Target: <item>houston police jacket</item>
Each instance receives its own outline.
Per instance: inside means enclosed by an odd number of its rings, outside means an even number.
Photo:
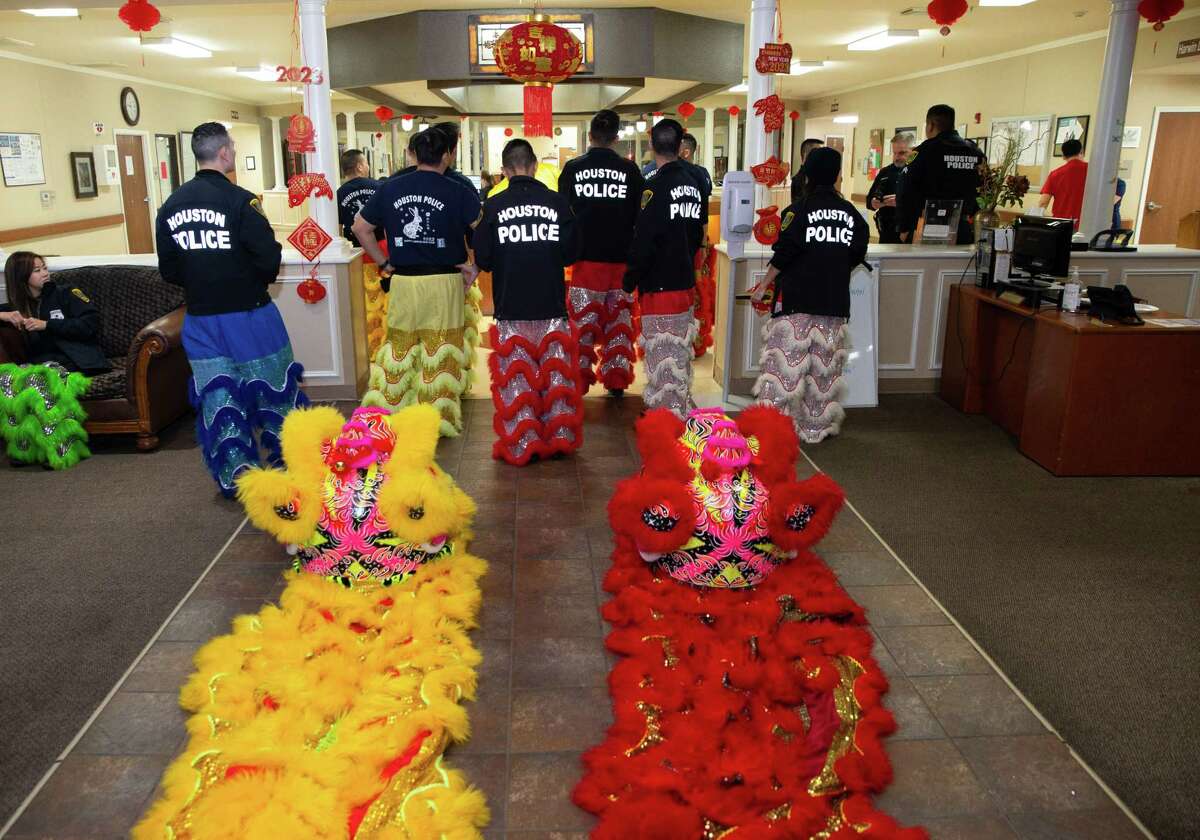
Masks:
[[[567,199],[578,221],[583,241],[582,260],[610,263],[627,263],[643,185],[643,177],[635,163],[608,148],[592,147],[586,153],[567,162],[560,174],[558,192]]]
[[[100,316],[97,307],[80,289],[68,286],[59,286],[52,280],[45,283],[37,303],[37,318],[46,322],[46,330],[25,333],[30,363],[58,362],[69,368],[91,375],[106,372],[112,368],[99,346]],[[0,311],[13,311],[11,304],[0,304]]]
[[[700,188],[679,160],[665,163],[647,183],[641,197],[641,209],[638,216],[623,285],[627,292],[639,291],[643,293],[684,290],[695,287],[694,258],[703,240],[702,194]]]
[[[564,267],[578,260],[581,245],[578,226],[566,199],[532,177],[516,176],[510,180],[509,188],[484,203],[482,219],[474,231],[473,244],[476,264],[483,270],[492,272],[495,318],[502,320],[539,320],[566,316]]]
[[[873,183],[869,190],[865,200],[866,208],[871,209],[872,201],[877,198],[881,201],[887,196],[897,194],[902,169],[894,164],[889,164],[879,170]],[[898,231],[896,227],[896,215],[897,211],[895,207],[880,207],[875,213],[875,219],[881,243],[890,243],[894,244],[898,242]]]
[[[900,232],[913,232],[923,213],[926,201],[930,199],[955,199],[964,201],[959,228],[959,242],[970,242],[970,218],[978,211],[977,192],[980,181],[978,166],[986,159],[975,144],[963,138],[954,130],[949,130],[923,142],[914,150],[900,179],[897,197],[897,224]]]
[[[255,309],[270,301],[266,286],[276,280],[281,260],[281,249],[256,197],[214,170],[200,170],[195,177],[171,194],[158,213],[156,233],[160,271],[165,281],[184,287],[189,315],[208,315]]]
[[[783,216],[781,235],[773,247],[774,253],[770,263],[781,272],[777,282],[779,290],[773,309],[774,316],[800,313],[825,316],[850,317],[849,281],[853,269],[865,260],[869,239],[869,227],[859,211],[831,187],[813,187],[801,201],[788,207]]]

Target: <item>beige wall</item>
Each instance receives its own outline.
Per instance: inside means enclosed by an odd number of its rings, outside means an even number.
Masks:
[[[870,184],[861,172],[861,161],[868,152],[870,129],[883,128],[887,138],[899,126],[923,126],[925,109],[932,104],[945,102],[956,108],[959,123],[969,124],[969,137],[987,136],[993,118],[1033,115],[1088,115],[1095,120],[1106,39],[1097,39],[808,101],[802,111],[808,119],[828,117],[835,101],[841,114],[858,114],[860,121],[856,127],[853,157],[843,191],[865,194]],[[1200,75],[1165,75],[1160,71],[1185,64],[1175,59],[1177,41],[1200,36],[1200,17],[1169,24],[1159,34],[1147,27],[1140,29],[1126,124],[1143,127],[1141,147],[1123,150],[1123,158],[1132,161],[1122,215],[1131,219],[1139,202],[1155,107],[1200,106]],[[1088,157],[1096,137],[1093,124],[1088,135]],[[1063,159],[1051,157],[1049,168],[1061,165]],[[903,68],[897,67],[895,75],[903,75]],[[1037,204],[1035,195],[1026,204]],[[974,113],[981,113],[978,125]]]
[[[235,130],[238,140],[239,184],[260,193],[262,151],[258,142],[257,107],[151,85],[0,57],[0,78],[4,78],[6,94],[0,98],[0,131],[40,133],[47,184],[40,186],[4,187],[0,181],[0,229],[20,228],[123,213],[119,186],[100,187],[97,198],[75,199],[68,153],[90,151],[96,143],[114,143],[114,129],[130,129],[121,116],[118,97],[123,86],[132,86],[140,98],[141,114],[138,125],[130,130],[147,132],[144,143],[151,171],[156,168],[154,133],[177,134],[207,120],[232,122],[231,110],[240,112]],[[3,244],[4,250],[28,249],[63,255],[126,253],[127,247],[123,224],[107,228],[29,241]],[[244,171],[245,155],[252,154],[260,161],[259,173]],[[40,192],[50,190],[55,196],[50,208],[41,207]],[[155,211],[159,200],[153,178],[148,184]],[[104,122],[104,134],[96,137],[91,124]]]

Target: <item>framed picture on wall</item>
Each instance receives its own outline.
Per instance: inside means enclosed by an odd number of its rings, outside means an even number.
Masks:
[[[94,156],[92,152],[71,152],[70,156],[74,194],[77,199],[92,198],[98,196],[98,187],[96,175]]]
[[[1063,156],[1062,146],[1067,140],[1074,139],[1079,140],[1086,150],[1086,145],[1089,121],[1089,115],[1067,116],[1057,118],[1053,155],[1058,158]]]
[[[191,142],[193,133],[190,131],[179,131],[179,154],[180,176],[182,182],[186,182],[192,179],[196,173],[196,162],[192,150]]]
[[[253,156],[246,156],[245,161],[245,167],[247,171],[256,171],[256,158]]]
[[[977,146],[982,153],[986,156],[988,152],[988,138],[981,136],[982,137],[967,138]]]
[[[841,135],[826,135],[825,140],[825,146],[835,149],[840,153],[844,155],[845,147],[845,136]]]

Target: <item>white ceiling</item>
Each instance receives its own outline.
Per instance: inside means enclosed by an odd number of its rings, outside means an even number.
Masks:
[[[924,12],[925,0],[783,0],[783,29],[796,58],[826,60],[826,67],[803,76],[784,78],[781,91],[788,99],[805,99],[952,64],[979,59],[1066,38],[1081,37],[1106,30],[1109,0],[1041,0],[1019,8],[973,8],[948,37],[939,36]],[[65,5],[73,0],[0,0],[0,51],[69,64],[96,64],[111,72],[206,91],[241,102],[263,105],[285,103],[296,96],[280,84],[247,80],[233,73],[234,65],[298,63],[292,39],[292,4],[157,0],[165,19],[151,35],[174,35],[213,50],[211,59],[180,59],[141,49],[138,38],[117,19],[117,0],[76,0],[82,18],[35,18],[15,10],[28,7]],[[424,8],[512,8],[520,3],[494,3],[466,0],[331,0],[327,11],[330,26]],[[750,0],[656,0],[650,4],[696,15],[746,22]],[[873,53],[847,52],[848,41],[891,27],[923,30],[916,42]],[[575,8],[637,6],[636,0],[564,0],[563,5]],[[419,82],[393,86],[411,92],[413,104],[440,104]],[[666,96],[687,87],[681,83],[656,79]],[[1200,0],[1186,0],[1186,15],[1200,13]],[[20,47],[3,38],[32,42],[34,47]],[[658,97],[646,93],[633,101],[656,101]]]

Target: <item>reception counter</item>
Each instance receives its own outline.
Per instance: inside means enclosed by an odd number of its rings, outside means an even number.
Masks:
[[[288,330],[296,359],[305,367],[305,391],[311,398],[323,400],[357,400],[365,390],[369,368],[365,330],[365,305],[362,283],[362,250],[352,249],[333,254],[331,246],[321,257],[317,277],[327,290],[325,298],[314,304],[304,303],[295,289],[308,275],[311,266],[295,251],[285,248],[278,281],[270,286],[270,293],[281,313]],[[157,267],[157,255],[111,255],[47,258],[50,271],[98,265],[136,265]]]
[[[939,389],[949,287],[960,282],[975,283],[971,248],[894,245],[872,245],[867,260],[878,263],[878,310],[876,348],[880,393],[934,393]],[[732,260],[724,243],[718,245],[717,314],[714,335],[715,373],[718,383],[727,380],[730,395],[749,397],[758,372],[762,318],[754,313],[748,301],[748,291],[766,275],[771,250],[752,242],[743,256]],[[1084,285],[1112,286],[1124,283],[1138,296],[1164,310],[1196,317],[1200,311],[1200,251],[1167,246],[1147,245],[1132,253],[1078,252],[1073,259]]]

